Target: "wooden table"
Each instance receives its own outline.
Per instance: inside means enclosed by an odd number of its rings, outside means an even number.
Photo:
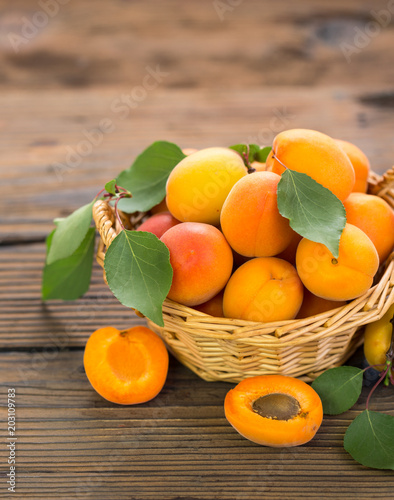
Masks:
[[[90,201],[99,190],[151,142],[160,139],[173,141],[183,147],[201,147],[247,142],[269,143],[280,130],[297,127],[313,128],[359,144],[370,157],[375,171],[382,173],[393,164],[393,29],[385,29],[348,64],[338,47],[338,29],[347,32],[370,21],[370,9],[385,9],[386,2],[369,2],[361,8],[358,2],[296,2],[265,2],[249,1],[226,13],[222,22],[211,3],[151,2],[107,3],[92,1],[66,4],[19,53],[12,52],[3,33],[21,28],[23,14],[30,20],[39,7],[25,1],[16,2],[12,10],[4,4],[0,21],[1,32],[2,90],[0,94],[1,163],[0,230],[0,353],[2,436],[0,497],[7,497],[6,399],[8,387],[16,388],[16,438],[17,488],[10,498],[174,499],[327,498],[391,498],[394,490],[394,472],[368,469],[354,462],[341,446],[346,427],[365,406],[367,387],[353,409],[337,417],[326,417],[313,441],[299,448],[271,449],[252,444],[234,431],[224,418],[223,401],[232,384],[204,382],[172,358],[167,382],[161,394],[151,402],[131,408],[108,403],[93,391],[84,373],[82,359],[86,338],[97,328],[108,325],[122,328],[145,323],[118,303],[103,282],[101,269],[95,264],[90,291],[76,302],[40,301],[40,282],[45,253],[45,237],[53,227],[52,220]],[[394,415],[394,390],[381,387],[376,392],[370,407]],[[145,76],[158,68],[162,73],[147,89]],[[120,98],[132,95],[132,108],[120,108]],[[133,58],[127,49],[134,46]]]

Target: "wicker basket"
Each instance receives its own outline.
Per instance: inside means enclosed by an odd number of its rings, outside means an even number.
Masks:
[[[260,323],[224,318],[215,318],[167,299],[163,304],[164,327],[160,327],[148,320],[149,327],[159,334],[167,345],[170,351],[178,360],[206,381],[217,381],[238,382],[247,377],[266,374],[283,374],[311,381],[326,369],[343,364],[363,341],[362,326],[380,318],[394,301],[394,252],[380,269],[376,283],[364,295],[337,309],[304,319],[267,323]],[[93,216],[101,238],[97,254],[97,260],[103,268],[105,250],[121,229],[110,205],[101,200],[94,203]],[[369,180],[369,193],[383,197],[394,209],[394,167],[382,177],[372,173]],[[127,228],[135,230],[147,214],[137,213],[131,215],[121,214],[122,221]]]

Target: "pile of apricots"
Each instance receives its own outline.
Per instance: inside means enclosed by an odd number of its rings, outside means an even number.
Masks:
[[[153,214],[138,229],[153,232],[169,249],[174,278],[167,298],[217,317],[225,317],[260,322],[271,322],[307,317],[336,308],[360,296],[370,288],[379,266],[389,255],[394,246],[394,212],[382,198],[366,193],[370,166],[367,157],[357,146],[313,130],[293,129],[278,134],[265,164],[253,162],[254,172],[249,173],[240,154],[228,148],[214,147],[201,150],[185,150],[186,157],[175,166],[167,181],[166,198],[152,210]],[[290,227],[289,221],[279,213],[277,201],[277,187],[285,167],[306,174],[333,192],[343,203],[346,211],[347,222],[340,239],[339,255],[336,259],[325,245],[303,238]]]
[[[364,153],[354,145],[312,130],[295,129],[280,133],[274,140],[272,151],[264,164],[256,162],[248,170],[241,155],[229,148],[215,147],[199,150],[184,150],[186,157],[175,166],[168,179],[165,198],[137,229],[153,233],[168,247],[174,278],[167,298],[216,317],[224,317],[261,322],[270,322],[309,317],[338,307],[366,292],[371,286],[379,266],[390,254],[394,245],[394,212],[383,199],[366,193],[370,164]],[[279,375],[268,375],[246,378],[227,394],[224,404],[225,417],[241,435],[258,444],[275,447],[301,445],[313,438],[323,421],[322,401],[312,387],[298,379]],[[166,381],[169,359],[164,342],[150,329],[140,326],[123,331],[108,326],[91,334],[85,349],[84,364],[88,379],[99,394],[110,401],[119,404],[139,404],[154,398],[162,389]],[[290,227],[288,220],[279,213],[277,201],[277,188],[284,166],[290,169],[307,174],[334,193],[345,205],[347,222],[340,239],[338,256],[334,257],[325,245],[303,238]],[[394,304],[380,322],[370,326],[366,334],[367,360],[371,363],[383,363],[391,336],[389,320],[394,312]]]

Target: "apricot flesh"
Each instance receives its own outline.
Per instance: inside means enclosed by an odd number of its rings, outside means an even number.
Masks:
[[[298,379],[281,375],[264,375],[245,379],[227,393],[224,405],[226,418],[233,427],[244,437],[258,444],[273,447],[289,447],[305,444],[313,438],[321,425],[323,417],[323,410],[321,401],[315,390],[304,382]]]
[[[244,177],[236,183],[230,192],[223,206],[220,220],[223,233],[231,246],[237,253],[247,257],[267,257],[276,255],[285,249],[289,244],[294,234],[287,219],[280,215],[277,204],[277,186],[280,180],[280,176],[271,172],[255,172]]]
[[[242,177],[247,175],[247,171],[241,156],[230,148],[215,147],[203,149],[191,154],[179,162],[172,171],[168,179],[166,189],[166,198],[168,209],[175,218],[183,222],[198,222],[219,225],[221,209],[228,194],[235,183]]]
[[[285,169],[282,163],[289,169],[307,174],[325,187],[329,189],[341,200],[345,200],[354,188],[355,180],[355,173],[351,161],[343,150],[335,140],[327,135],[313,130],[301,129],[292,129],[280,133],[274,138],[272,151],[267,159],[267,169],[281,175]]]
[[[168,298],[184,305],[193,306],[201,304],[211,299],[224,288],[232,272],[233,260],[232,250],[221,232],[214,226],[202,223],[190,222],[184,222],[173,227],[164,233],[160,240],[169,248],[170,260],[173,270],[173,279]]]

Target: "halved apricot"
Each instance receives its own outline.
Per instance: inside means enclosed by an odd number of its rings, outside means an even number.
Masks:
[[[169,360],[168,352],[163,341],[151,330],[143,326],[137,326],[127,330],[121,331],[112,327],[106,327],[95,331],[87,341],[84,354],[84,365],[86,374],[93,388],[104,398],[114,403],[127,405],[142,403],[150,400],[157,396],[163,387],[167,376]]]
[[[244,437],[258,444],[273,447],[290,447],[305,444],[314,437],[321,424],[323,417],[323,410],[320,398],[313,388],[301,380],[291,377],[279,375],[266,375],[247,378],[227,393],[224,405],[226,418],[235,429]]]

